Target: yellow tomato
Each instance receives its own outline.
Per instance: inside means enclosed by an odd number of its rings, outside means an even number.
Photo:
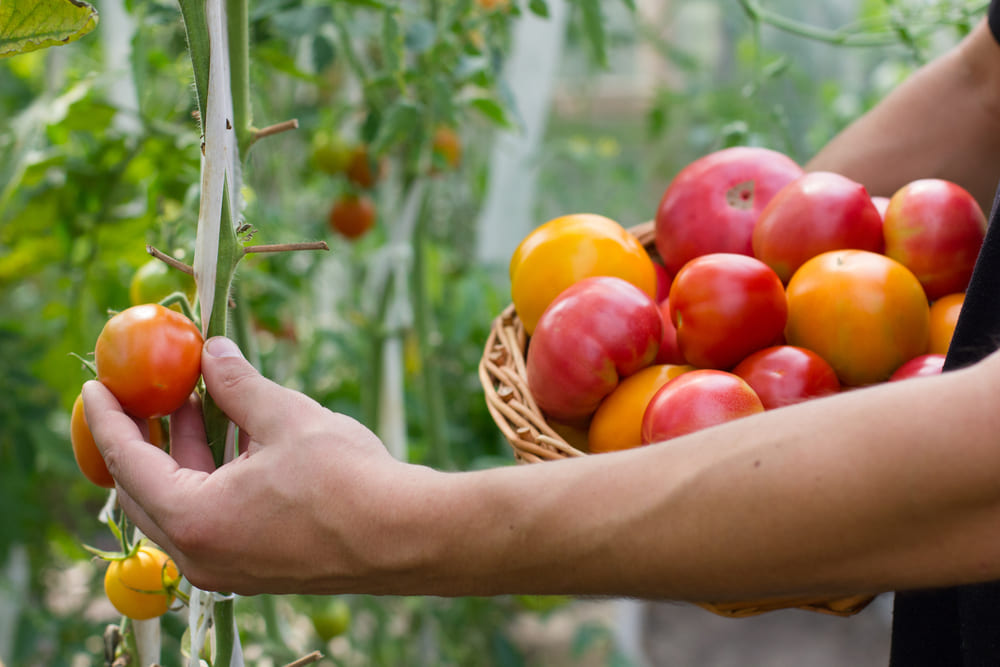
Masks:
[[[515,250],[510,263],[513,305],[529,336],[546,307],[565,289],[581,279],[593,276],[613,276],[621,278],[634,285],[655,299],[657,279],[653,262],[640,242],[620,224],[606,217],[593,214],[571,214],[548,221],[531,232]]]
[[[105,592],[112,605],[123,615],[135,620],[144,620],[161,616],[167,612],[173,600],[174,592],[180,578],[177,568],[165,552],[151,545],[143,545],[127,557],[110,561],[104,577]]]
[[[930,339],[929,352],[937,354],[947,354],[960,311],[964,303],[964,293],[954,293],[935,300],[930,307]]]
[[[687,365],[662,364],[647,367],[626,378],[603,400],[592,418],[588,433],[588,448],[591,453],[607,452],[636,447],[642,445],[641,427],[645,410],[652,397],[667,381],[695,368]]]

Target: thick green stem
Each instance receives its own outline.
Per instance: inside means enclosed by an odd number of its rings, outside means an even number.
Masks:
[[[196,97],[201,118],[205,118],[209,75],[209,37],[207,19],[204,0],[179,0],[180,7],[188,42],[189,55],[191,59],[194,73]]]
[[[231,73],[231,84],[233,103],[233,123],[236,131],[237,143],[241,156],[246,154],[254,139],[250,98],[249,61],[249,37],[248,0],[226,0],[227,12],[229,49]]]
[[[228,667],[232,662],[236,640],[235,629],[235,600],[232,596],[215,602],[213,614],[213,623],[216,646],[216,656],[213,664],[219,667]]]

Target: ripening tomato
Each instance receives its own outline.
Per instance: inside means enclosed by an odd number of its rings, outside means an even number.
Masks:
[[[175,590],[180,578],[177,568],[167,554],[155,546],[145,544],[139,546],[135,552],[123,558],[110,561],[104,577],[104,589],[109,600],[119,613],[134,620],[145,620],[161,616],[167,612],[174,598]]]
[[[536,228],[525,237],[513,253],[509,267],[512,301],[526,332],[530,335],[547,306],[565,289],[582,279],[593,276],[615,276],[633,284],[654,300],[656,294],[657,279],[653,261],[638,239],[617,222],[601,215],[589,214],[572,214],[553,219]]]
[[[95,349],[95,358],[98,379],[115,395],[124,410],[132,416],[147,419],[165,416],[175,411],[188,399],[200,376],[200,366],[203,337],[194,323],[184,316],[157,304],[145,304],[128,308],[109,319],[98,337]]]
[[[632,284],[614,276],[593,276],[575,283],[560,294],[544,312],[528,345],[525,369],[527,384],[538,406],[552,419],[567,422],[589,417],[608,394],[612,392],[622,379],[650,365],[655,358],[661,337],[662,319],[656,305],[650,296]]]
[[[786,322],[787,308],[783,283],[775,272],[760,260],[745,255],[729,253],[715,253],[698,257],[685,264],[674,278],[668,298],[671,318],[677,330],[677,343],[686,362],[700,368],[729,369],[749,354],[779,341]]]
[[[885,254],[910,269],[923,286],[930,300],[966,289],[984,238],[987,222],[982,210],[974,197],[962,187],[946,180],[929,178],[911,182],[901,188],[891,197],[884,219]]]
[[[385,170],[385,164],[382,160],[373,158],[370,154],[366,145],[362,144],[354,147],[348,156],[347,163],[344,169],[348,180],[359,188],[369,189],[375,186],[383,177]]]
[[[459,136],[455,129],[447,126],[439,126],[435,131],[432,140],[432,151],[433,171],[444,169],[456,169],[460,163],[462,155],[462,144]]]
[[[840,174],[819,171],[807,173],[784,187],[772,199],[760,214],[753,228],[752,243],[754,256],[773,268],[785,284],[802,263],[825,251],[849,248],[883,252],[882,218],[864,186]]]
[[[839,392],[841,387],[834,369],[819,355],[807,349],[788,345],[780,345],[763,349],[751,354],[733,368],[732,372],[741,377],[754,389],[766,409],[772,409]]]
[[[100,487],[109,489],[114,487],[115,483],[97,447],[87,422],[81,395],[77,395],[72,408],[70,427],[71,444],[74,456],[80,470],[89,481]]]
[[[929,336],[929,306],[923,288],[912,272],[898,262],[880,254],[858,250],[839,250],[821,254],[804,263],[793,276],[787,287],[788,307],[788,322],[785,333],[788,344],[806,348],[818,353],[834,368],[842,384],[856,386],[884,381],[904,362],[927,351]]]
[[[680,349],[677,338],[677,331],[670,316],[670,305],[669,298],[664,298],[659,304],[658,308],[661,314],[663,322],[663,327],[660,345],[654,363],[659,364],[675,364],[684,365],[687,363]]]
[[[739,418],[763,412],[763,404],[750,385],[738,376],[725,371],[710,369],[697,369],[682,374],[665,383],[649,401],[642,420],[642,439],[644,443],[654,443],[683,435]]]
[[[601,403],[591,419],[588,432],[588,450],[592,453],[615,451],[639,446],[643,444],[641,431],[643,415],[650,400],[659,388],[675,377],[694,368],[686,365],[658,364],[643,369],[622,380],[619,384]]]
[[[964,303],[965,293],[954,293],[935,300],[930,304],[930,336],[929,353],[947,354],[960,312]]]
[[[803,174],[802,168],[789,157],[776,151],[757,147],[738,146],[719,150],[697,159],[682,169],[666,188],[655,216],[655,245],[668,271],[675,275],[686,262],[701,255],[716,253],[752,254],[752,234],[756,219],[774,195],[787,184]]]
[[[351,240],[355,240],[363,236],[374,226],[376,219],[376,207],[374,202],[369,196],[347,193],[337,199],[328,214],[328,222],[331,229]]]

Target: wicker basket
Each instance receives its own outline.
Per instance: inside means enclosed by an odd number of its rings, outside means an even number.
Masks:
[[[573,438],[580,435],[550,425],[535,402],[527,385],[525,359],[527,336],[513,306],[509,305],[494,321],[479,366],[479,375],[488,408],[494,420],[511,447],[518,462],[533,463],[587,455],[583,449],[586,444]],[[864,609],[874,597],[871,593],[845,597],[813,596],[788,597],[744,602],[700,603],[701,607],[725,617],[745,617],[776,610],[794,608],[842,616],[850,616]],[[653,254],[653,222],[647,222],[628,230]]]

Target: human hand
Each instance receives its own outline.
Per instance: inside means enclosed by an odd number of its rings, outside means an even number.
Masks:
[[[171,454],[145,442],[138,424],[124,412],[112,394],[98,381],[90,381],[82,389],[88,422],[116,484],[122,509],[148,537],[169,552],[191,583],[204,590],[225,590],[244,594],[265,593],[376,591],[386,584],[384,576],[407,551],[385,542],[394,532],[388,522],[400,519],[400,496],[424,492],[431,470],[395,461],[371,431],[349,417],[333,413],[306,396],[263,378],[242,356],[234,343],[226,338],[212,338],[203,346],[202,370],[208,392],[240,430],[240,456],[216,469],[207,442],[196,396],[171,417]]]

